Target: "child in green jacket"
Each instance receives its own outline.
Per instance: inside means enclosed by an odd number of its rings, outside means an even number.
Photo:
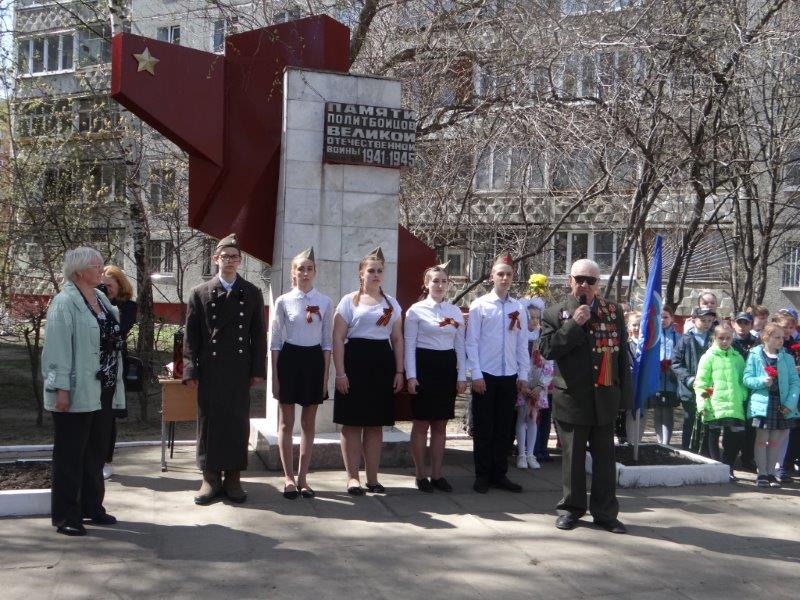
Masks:
[[[702,415],[703,422],[708,424],[709,432],[707,448],[702,448],[701,453],[715,460],[720,460],[719,440],[720,432],[724,429],[722,461],[729,466],[731,480],[735,480],[733,466],[738,454],[743,449],[744,437],[745,403],[748,393],[743,381],[745,362],[741,355],[732,345],[734,332],[729,324],[725,323],[714,327],[714,343],[700,359],[694,384],[698,415]]]

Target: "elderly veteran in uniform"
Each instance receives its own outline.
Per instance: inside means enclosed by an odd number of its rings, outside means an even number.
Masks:
[[[543,316],[540,350],[545,359],[555,360],[553,416],[558,425],[562,445],[563,497],[557,506],[559,516],[555,526],[560,529],[573,529],[587,510],[585,460],[587,442],[592,456],[592,481],[589,508],[596,524],[612,533],[626,533],[625,526],[617,519],[619,507],[615,491],[614,422],[618,412],[632,408],[632,384],[627,349],[627,334],[622,311],[614,304],[598,296],[600,274],[598,265],[593,261],[581,258],[572,265],[569,281],[571,292],[563,302],[553,305]]]
[[[242,258],[236,236],[232,233],[217,244],[213,259],[219,269],[218,274],[209,281],[194,288],[191,293],[186,317],[183,382],[198,389],[198,426],[197,463],[203,474],[202,486],[194,501],[200,505],[209,504],[224,493],[233,502],[240,503],[246,501],[246,492],[241,488],[240,473],[247,468],[249,427],[250,387],[266,379],[266,333],[263,296],[260,290],[237,274]]]

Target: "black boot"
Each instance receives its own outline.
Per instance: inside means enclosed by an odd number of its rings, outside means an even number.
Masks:
[[[214,501],[222,492],[222,484],[220,472],[203,470],[203,479],[201,487],[198,493],[194,498],[195,505],[207,505]]]

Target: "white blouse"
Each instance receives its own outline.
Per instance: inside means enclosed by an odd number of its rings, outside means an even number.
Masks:
[[[270,337],[270,351],[280,351],[285,343],[306,347],[321,345],[323,351],[330,351],[332,347],[332,332],[333,314],[332,299],[313,288],[308,293],[304,293],[297,288],[291,290],[277,299],[271,312]]]
[[[356,307],[354,303],[355,291],[343,296],[336,309],[336,313],[340,315],[348,325],[347,338],[359,338],[375,340],[385,340],[390,338],[393,325],[401,316],[401,308],[394,298],[387,295],[385,300],[376,305],[370,306],[361,301]],[[376,324],[390,307],[392,311],[388,322],[385,326]],[[360,297],[363,301],[364,296]]]
[[[458,381],[466,381],[465,330],[463,317],[461,311],[453,304],[446,302],[437,303],[429,297],[414,304],[408,309],[404,326],[405,348],[405,367],[407,379],[416,378],[416,348],[435,350],[455,350],[457,359]]]

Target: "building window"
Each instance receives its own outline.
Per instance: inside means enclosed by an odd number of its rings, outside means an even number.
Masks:
[[[22,104],[16,109],[15,121],[18,134],[22,137],[32,137],[56,133],[66,133],[72,131],[72,109],[70,100],[63,100],[49,101],[39,100]]]
[[[75,181],[74,192],[75,196],[83,200],[90,205],[100,202],[123,202],[125,193],[125,165],[121,162],[110,162],[108,163],[84,163],[78,167]]]
[[[800,243],[795,243],[787,246],[783,266],[782,287],[800,287]]]
[[[213,24],[212,45],[212,51],[216,53],[220,53],[224,52],[225,44],[225,40],[227,36],[231,35],[237,31],[238,21],[238,16],[232,16],[230,17],[216,20]]]
[[[300,8],[296,7],[280,11],[275,14],[274,23],[284,23],[298,19],[302,17],[302,12]]]
[[[466,276],[466,263],[464,250],[451,248],[446,248],[444,252],[444,262],[448,262],[450,263],[447,270],[450,277],[462,277]]]
[[[622,242],[622,238],[619,234],[607,231],[587,232],[565,232],[561,231],[554,236],[553,245],[551,273],[554,276],[565,275],[569,273],[572,265],[575,261],[584,258],[588,258],[598,263],[602,275],[606,276],[610,274],[618,255],[618,247]],[[620,275],[629,276],[631,269],[630,260],[624,260]]]
[[[484,191],[532,188],[544,188],[544,171],[542,163],[531,149],[522,147],[511,148],[500,146],[491,146],[486,148],[478,161],[478,165],[476,170],[475,185],[476,190]]]
[[[96,133],[115,129],[119,124],[119,105],[115,102],[107,98],[83,98],[78,101],[78,131],[84,133]]]
[[[37,243],[26,243],[26,254],[28,261],[28,266],[39,265],[43,262],[43,254],[41,246]]]
[[[162,209],[170,204],[174,196],[175,176],[175,170],[171,168],[152,168],[150,171],[150,202],[154,209]]]
[[[148,267],[150,273],[170,274],[174,272],[174,245],[172,241],[151,241],[149,247],[149,258]]]
[[[74,48],[74,33],[70,32],[24,39],[18,42],[18,64],[21,74],[32,74],[49,73],[72,70],[74,66],[73,62]]]
[[[158,27],[157,30],[157,34],[156,38],[160,41],[171,43],[173,44],[180,45],[181,39],[181,30],[180,25],[168,25],[170,26]]]
[[[92,26],[80,30],[78,36],[79,40],[78,47],[78,66],[86,66],[108,63],[111,59],[111,32],[110,25],[102,25],[98,23]]]

